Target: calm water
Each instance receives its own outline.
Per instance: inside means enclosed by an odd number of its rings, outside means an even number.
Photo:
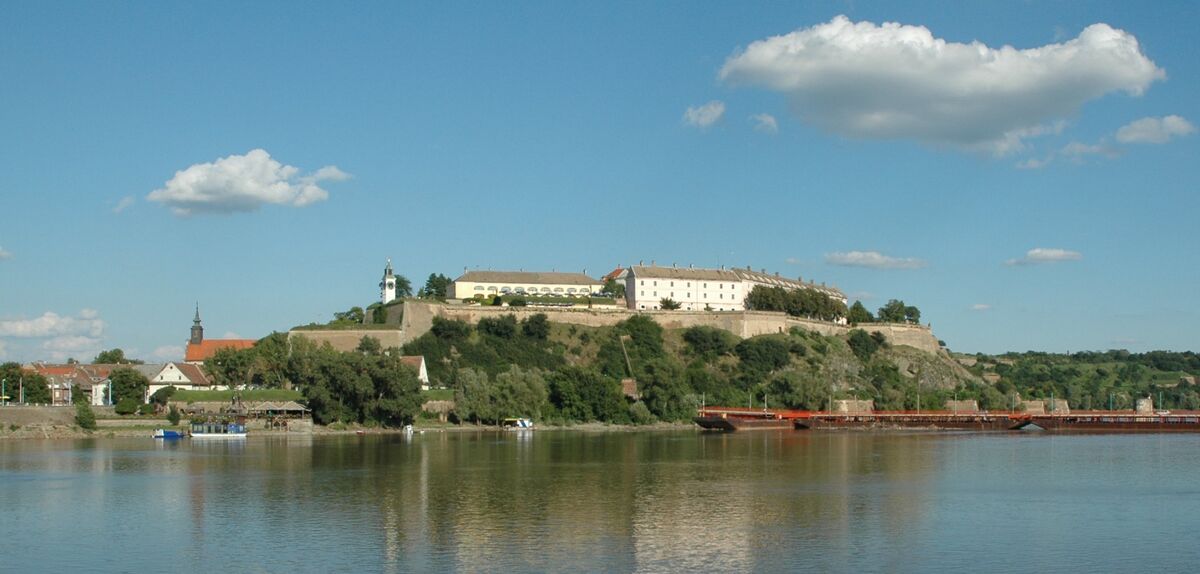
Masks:
[[[126,571],[245,572],[609,571],[923,572],[1106,571],[1194,571],[1200,564],[1200,436],[901,434],[782,432],[711,434],[692,432],[591,433],[540,431],[529,436],[512,433],[428,433],[416,436],[256,437],[239,444],[121,439],[61,441],[0,441],[0,572]]]

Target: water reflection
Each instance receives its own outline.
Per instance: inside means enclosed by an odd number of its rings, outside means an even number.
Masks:
[[[722,434],[674,432],[596,434],[540,431],[535,433],[467,432],[406,435],[253,437],[244,441],[158,441],[131,439],[0,442],[0,537],[12,548],[42,548],[59,533],[70,532],[74,544],[106,549],[99,553],[41,552],[5,557],[13,571],[128,570],[130,554],[143,563],[184,565],[186,570],[337,571],[717,571],[916,571],[987,570],[978,558],[1020,552],[1028,560],[1070,560],[1082,570],[1136,564],[1137,553],[1108,556],[1111,546],[1135,531],[1170,541],[1200,508],[1192,476],[1200,467],[1196,437],[1043,437],[992,435],[767,432]],[[1092,492],[1124,501],[1121,525],[1114,525]],[[1189,544],[1175,544],[1172,558],[1181,567],[1200,557]]]

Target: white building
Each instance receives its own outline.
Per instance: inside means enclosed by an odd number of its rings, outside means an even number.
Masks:
[[[396,279],[393,273],[393,269],[389,258],[386,265],[382,279],[379,285],[381,292],[381,303],[385,305],[396,299],[397,288]]]
[[[168,386],[173,386],[180,390],[226,390],[228,387],[213,384],[201,368],[197,365],[180,362],[170,362],[165,364],[147,365],[135,365],[131,367],[142,373],[147,379],[149,383],[144,396],[144,402],[149,402],[149,398],[157,391]]]
[[[690,310],[739,311],[744,309],[744,300],[747,292],[742,281],[734,271],[723,269],[684,268],[635,265],[630,267],[624,275],[626,299],[629,309],[644,310],[661,309],[661,299],[670,299],[681,304],[681,309]]]
[[[846,304],[847,298],[841,291],[833,287],[784,277],[777,273],[755,272],[748,267],[744,269],[717,269],[668,267],[632,265],[623,276],[626,288],[626,301],[630,309],[641,310],[661,309],[661,299],[670,299],[678,303],[685,310],[740,311],[745,310],[745,299],[755,286],[780,287],[790,290],[799,289],[814,289]]]
[[[569,297],[588,296],[601,290],[602,286],[601,282],[583,273],[551,272],[497,271],[467,271],[453,282],[447,297],[453,299],[470,299],[479,296],[486,298],[502,295],[514,294]]]

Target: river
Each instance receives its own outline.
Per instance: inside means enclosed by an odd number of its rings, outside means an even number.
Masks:
[[[637,572],[680,571],[839,572],[1190,571],[1200,564],[1200,435],[1051,435],[1035,432],[985,434],[767,431],[720,434],[688,431],[616,432],[537,431],[533,432],[430,432],[414,435],[252,437],[242,442],[163,441],[135,438],[0,441],[0,571],[7,572]]]

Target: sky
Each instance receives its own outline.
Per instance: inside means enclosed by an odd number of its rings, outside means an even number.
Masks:
[[[796,3],[329,3],[259,2],[161,3],[7,2],[0,20],[0,361],[87,359],[113,346],[147,361],[180,360],[197,302],[209,337],[257,338],[375,301],[386,259],[419,288],[431,272],[456,277],[466,269],[583,271],[597,277],[621,264],[750,266],[835,285],[873,310],[895,297],[920,308],[923,320],[956,352],[1197,349],[1200,300],[1199,154],[1200,2],[876,2]]]

